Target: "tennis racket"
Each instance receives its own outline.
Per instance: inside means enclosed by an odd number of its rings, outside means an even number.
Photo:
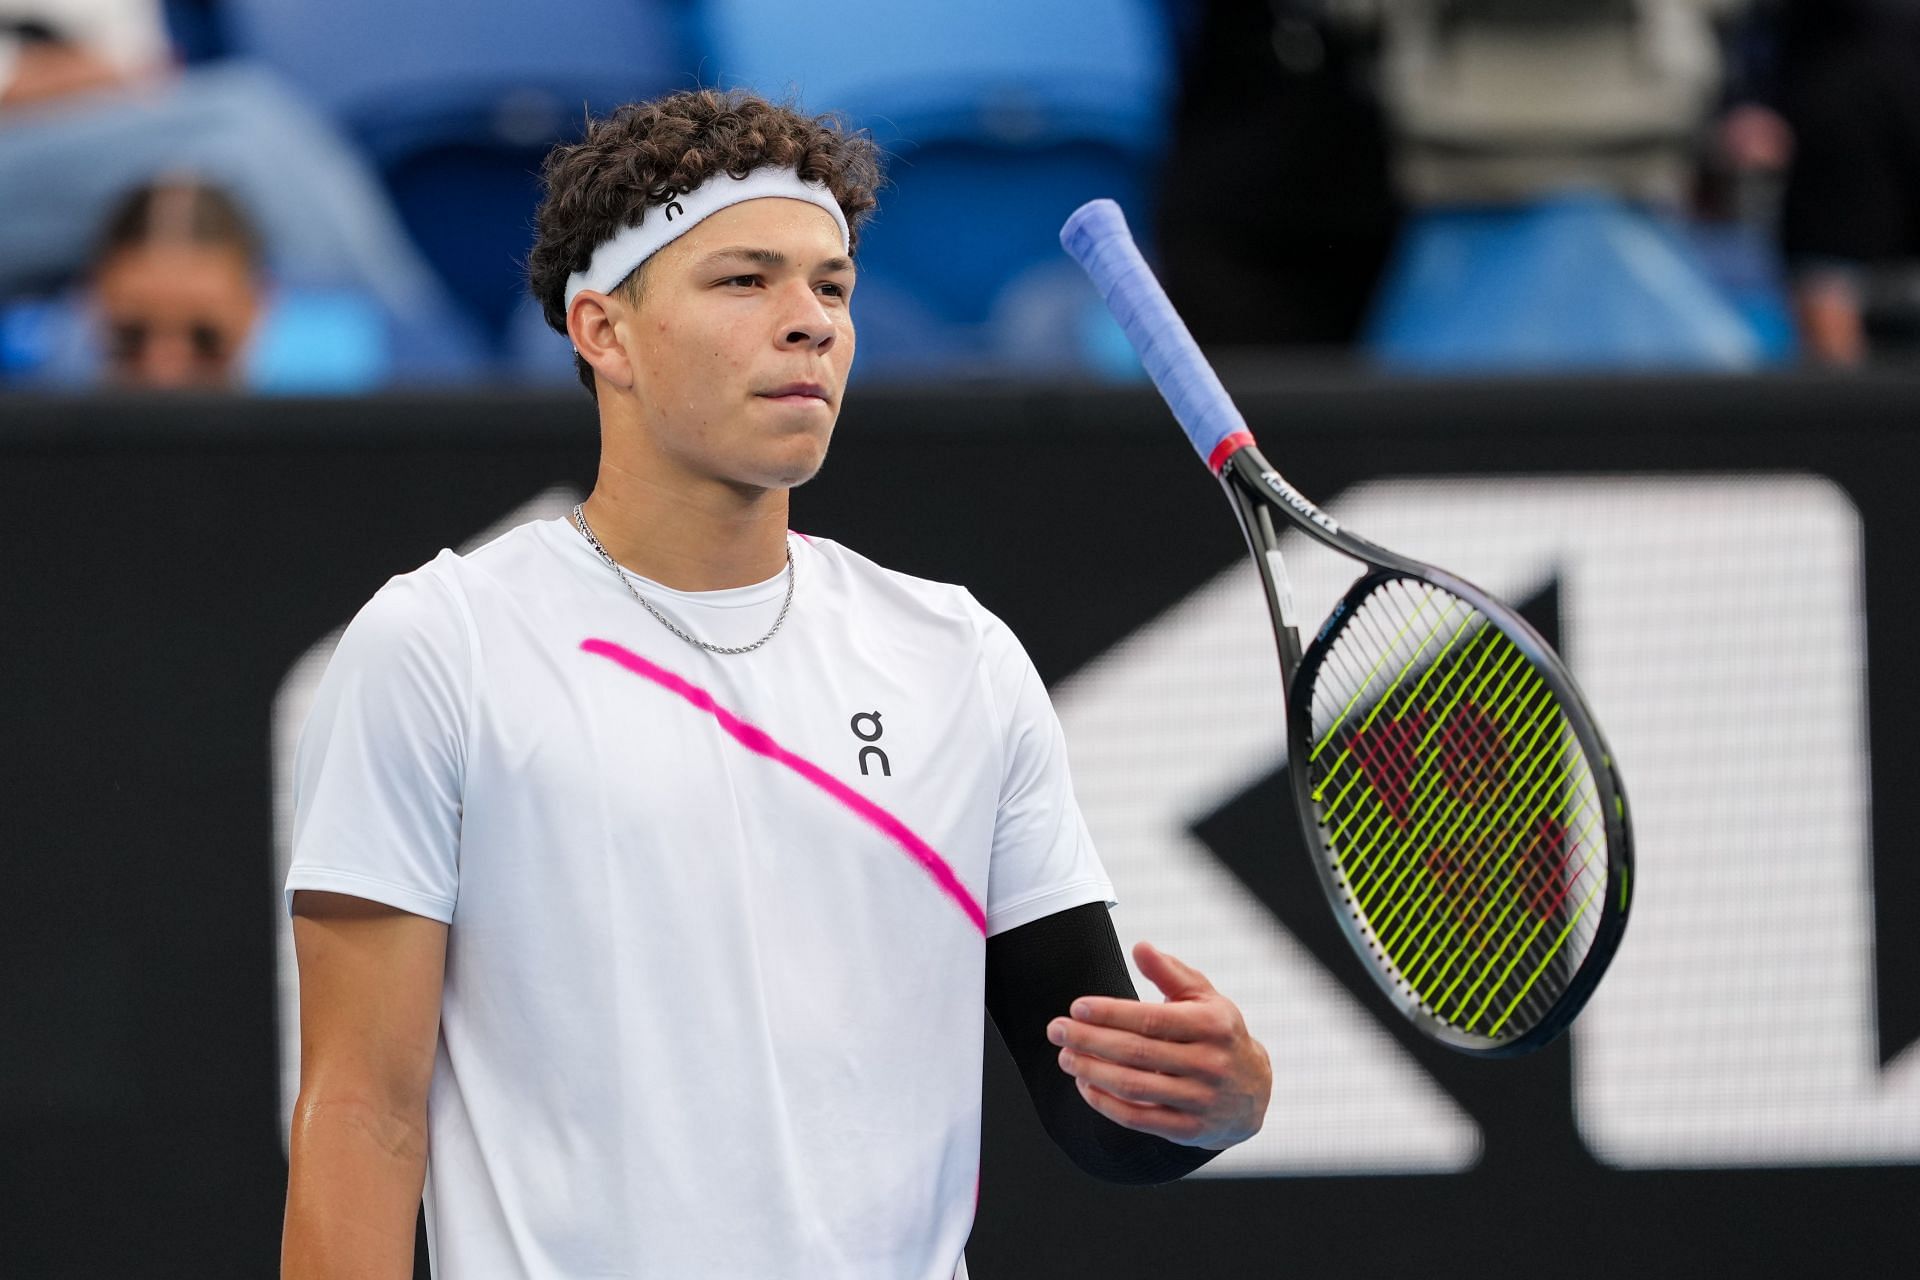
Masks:
[[[1061,228],[1062,245],[1090,276],[1198,453],[1223,484],[1247,539],[1271,611],[1285,696],[1290,780],[1320,880],[1350,943],[1373,979],[1407,1018],[1437,1041],[1469,1054],[1505,1057],[1549,1042],[1577,1016],[1615,954],[1631,899],[1631,836],[1624,793],[1606,742],[1566,667],[1521,615],[1465,580],[1358,538],[1300,493],[1269,463],[1136,247],[1117,204],[1098,199],[1078,209]],[[1360,563],[1365,569],[1302,651],[1278,534],[1289,527]]]

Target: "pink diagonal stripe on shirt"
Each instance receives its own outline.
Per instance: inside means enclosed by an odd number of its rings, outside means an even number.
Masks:
[[[984,935],[986,930],[985,912],[945,859],[894,815],[820,767],[781,746],[763,730],[747,722],[720,704],[704,689],[613,642],[589,638],[579,645],[583,651],[610,659],[628,671],[652,681],[713,716],[721,728],[745,748],[791,769],[887,836],[923,868]]]

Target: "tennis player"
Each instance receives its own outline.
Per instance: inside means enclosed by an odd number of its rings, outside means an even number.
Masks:
[[[788,532],[788,492],[821,468],[854,356],[854,250],[880,176],[866,137],[748,95],[698,91],[623,109],[551,155],[529,275],[550,323],[570,336],[601,420],[602,456],[593,494],[567,518],[525,524],[466,557],[449,552],[383,586],[346,630],[318,691],[299,751],[290,898],[301,985],[302,1086],[293,1122],[283,1275],[364,1279],[408,1276],[421,1196],[438,1277],[779,1277],[938,1280],[960,1275],[978,1187],[982,1002],[1017,1060],[1047,1131],[1081,1168],[1117,1183],[1173,1180],[1259,1129],[1271,1087],[1267,1058],[1233,1004],[1190,967],[1142,942],[1133,957],[1166,1000],[1137,1001],[1108,913],[1113,894],[1072,795],[1061,731],[1032,665],[1010,631],[960,588],[898,575],[833,542]]]

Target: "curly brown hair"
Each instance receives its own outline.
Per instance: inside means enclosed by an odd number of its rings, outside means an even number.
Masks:
[[[769,164],[794,168],[803,180],[824,182],[847,219],[852,244],[857,247],[861,227],[874,208],[881,177],[879,149],[870,136],[829,115],[811,117],[748,92],[699,89],[621,107],[605,118],[591,121],[580,142],[557,145],[542,166],[545,195],[537,212],[536,238],[527,263],[529,289],[552,329],[566,334],[565,286],[569,275],[586,267],[595,248],[623,227],[641,224],[648,209],[688,193],[722,170],[737,178]],[[574,361],[583,385],[594,394],[593,370],[577,354]],[[618,286],[635,298],[642,271],[637,270]]]

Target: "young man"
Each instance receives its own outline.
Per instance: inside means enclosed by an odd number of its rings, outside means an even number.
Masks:
[[[283,1253],[284,1276],[404,1277],[423,1183],[433,1264],[439,1277],[816,1277],[945,1280],[959,1271],[978,1186],[980,1009],[983,999],[1022,1068],[1046,1127],[1083,1168],[1119,1182],[1176,1178],[1259,1128],[1271,1083],[1266,1058],[1233,1006],[1192,969],[1142,943],[1134,956],[1168,1002],[1136,1002],[1107,912],[1112,894],[1072,797],[1061,734],[1038,677],[1010,632],[961,589],[896,575],[835,544],[787,532],[787,492],[821,467],[854,352],[852,251],[879,178],[870,142],[749,96],[694,91],[621,111],[551,157],[530,277],[550,322],[570,335],[601,414],[602,458],[594,493],[569,519],[526,524],[466,558],[449,553],[386,584],[342,637],[299,751],[291,899],[301,979],[302,1059]]]

